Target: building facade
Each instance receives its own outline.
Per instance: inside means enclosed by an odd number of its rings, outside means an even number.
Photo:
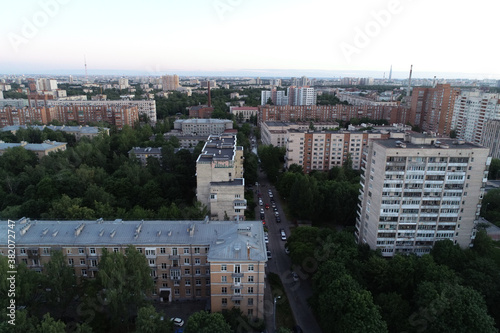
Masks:
[[[184,135],[199,135],[207,137],[210,135],[221,135],[227,130],[233,129],[233,123],[231,120],[221,119],[200,119],[197,118],[193,119],[187,119],[183,120],[179,119],[174,121],[174,130],[180,131]]]
[[[449,135],[450,130],[452,130],[452,123],[455,101],[460,93],[460,88],[452,88],[450,84],[438,84],[434,87],[417,87],[413,88],[411,99],[411,108],[409,117],[407,121],[414,125],[418,125],[422,130],[442,135]]]
[[[486,124],[492,120],[500,120],[500,94],[485,93],[478,91],[473,91],[471,92],[462,92],[457,98],[454,105],[454,110],[453,114],[452,127],[456,132],[457,138],[470,142],[481,144],[484,131]]]
[[[370,105],[354,106],[337,104],[337,105],[288,106],[283,106],[267,105],[259,107],[258,120],[259,123],[270,121],[283,121],[287,122],[302,121],[319,121],[328,122],[341,120],[348,121],[352,118],[367,118],[375,120],[384,119],[391,123],[406,123],[407,116],[409,109],[402,106],[392,106]]]
[[[352,169],[360,169],[363,150],[370,140],[376,139],[387,138],[388,134],[361,132],[339,131],[322,131],[296,130],[289,130],[286,146],[285,167],[288,168],[293,164],[300,165],[306,174],[314,170],[327,171],[334,167],[340,167],[350,158],[352,162]]]
[[[483,134],[481,140],[481,144],[490,149],[490,157],[500,159],[500,120],[489,120],[485,125],[483,130]]]
[[[184,300],[210,300],[211,311],[219,311],[236,307],[241,309],[245,315],[260,319],[264,319],[265,267],[267,260],[263,229],[260,221],[231,222],[197,221],[124,221],[119,219],[112,221],[97,220],[93,221],[34,221],[24,218],[15,222],[16,243],[15,258],[17,264],[24,263],[32,270],[43,272],[44,266],[50,259],[50,253],[55,250],[61,250],[69,265],[73,267],[79,282],[86,279],[95,277],[103,251],[125,253],[126,248],[131,244],[144,255],[150,269],[149,273],[154,282],[153,298],[161,302],[168,302]],[[0,255],[7,255],[9,248],[5,237],[0,242]],[[0,221],[0,231],[7,235],[8,221]]]
[[[451,139],[439,139],[421,134],[413,133],[407,135],[404,141],[391,139],[385,140],[374,140],[370,142],[363,162],[361,182],[360,199],[355,235],[360,244],[367,244],[373,249],[379,249],[384,256],[390,257],[397,253],[411,253],[422,254],[429,253],[436,241],[448,239],[464,248],[470,246],[475,234],[490,161],[488,148]]]
[[[22,125],[15,126],[7,126],[0,129],[0,131],[10,131],[15,135],[17,131],[21,128],[25,129],[30,128],[36,129],[42,131],[47,128],[53,131],[60,131],[74,135],[77,141],[84,137],[91,139],[97,136],[102,134],[109,135],[109,128],[98,127],[82,126],[68,126],[64,125],[60,126],[50,125],[34,125],[30,126]]]
[[[247,203],[244,197],[243,156],[243,148],[236,145],[236,136],[232,134],[225,134],[218,136],[210,136],[204,146],[196,162],[197,192],[196,196],[198,201],[207,206],[211,213],[211,219],[216,220],[239,220],[244,219],[244,212]]]
[[[258,107],[249,107],[241,106],[243,107],[230,106],[230,113],[234,115],[235,115],[235,119],[239,120],[240,119],[244,122],[249,122],[252,116],[253,117],[257,117],[258,109]]]
[[[178,75],[174,75],[166,75],[161,77],[161,82],[163,90],[175,90],[179,88],[179,79]]]
[[[153,157],[159,160],[159,161],[161,165],[162,157],[162,147],[144,147],[146,148],[138,147],[133,147],[128,153],[130,158],[134,157],[140,161],[143,166],[146,166],[147,164],[148,157]]]

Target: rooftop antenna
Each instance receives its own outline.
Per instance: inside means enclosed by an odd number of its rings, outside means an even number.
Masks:
[[[87,64],[86,61],[86,57],[84,54],[84,61],[85,71],[85,75],[86,83],[90,82],[88,80]]]
[[[412,69],[413,65],[411,65],[409,76],[408,88],[407,95],[409,98],[411,94],[411,85]]]

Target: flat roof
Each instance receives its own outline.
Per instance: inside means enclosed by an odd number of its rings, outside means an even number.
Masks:
[[[98,220],[44,221],[32,221],[24,218],[15,222],[16,242],[17,247],[69,246],[82,247],[94,246],[119,247],[133,245],[159,247],[163,245],[177,245],[181,246],[196,245],[210,245],[208,260],[237,260],[267,261],[262,224],[260,221],[209,221],[208,218],[202,221],[167,221],[163,220],[147,221],[125,221],[118,219],[111,221]],[[2,220],[0,224],[0,232],[6,235],[9,228],[8,221]],[[7,247],[7,238],[3,236],[0,245]]]
[[[468,142],[460,143],[457,139],[435,138],[434,144],[424,144],[426,143],[417,144],[401,140],[403,139],[387,139],[375,140],[374,142],[386,148],[397,148],[402,150],[409,149],[437,149],[441,150],[452,149],[490,149],[479,145]],[[436,141],[437,142],[448,145],[447,149],[437,145],[436,146]],[[400,147],[400,143],[406,144],[405,148]],[[425,136],[418,135],[419,138],[425,138]]]
[[[236,136],[232,134],[222,134],[220,135],[210,135],[207,140],[203,148],[201,153],[198,158],[198,161],[204,161],[206,162],[214,160],[234,160],[234,153],[236,149]]]

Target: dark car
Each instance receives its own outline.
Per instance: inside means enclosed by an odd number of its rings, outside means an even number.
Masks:
[[[262,212],[260,215],[260,219],[263,220],[265,219],[265,216]]]
[[[281,219],[280,216],[276,216],[276,223],[281,223]]]

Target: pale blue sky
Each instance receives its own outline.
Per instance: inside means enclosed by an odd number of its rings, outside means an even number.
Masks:
[[[28,0],[3,2],[0,18],[0,73],[42,73],[57,70],[82,70],[85,54],[90,73],[94,70],[132,70],[154,74],[171,73],[184,70],[222,71],[246,69],[305,69],[338,71],[361,70],[388,71],[391,63],[395,72],[407,75],[410,65],[414,64],[414,74],[450,72],[473,73],[469,77],[500,78],[497,31],[500,3],[496,1],[479,0],[463,5],[457,1],[441,0],[362,0],[353,1],[241,0],[127,1]]]

